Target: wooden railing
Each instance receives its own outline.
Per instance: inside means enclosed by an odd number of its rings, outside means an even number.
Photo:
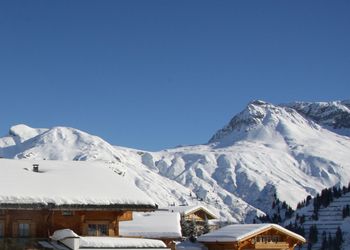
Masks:
[[[255,249],[287,249],[289,248],[289,244],[285,242],[256,242],[255,245]]]

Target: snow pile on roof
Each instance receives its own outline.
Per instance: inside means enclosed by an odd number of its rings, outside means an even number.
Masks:
[[[75,232],[70,229],[63,229],[59,230],[56,230],[52,236],[51,237],[52,240],[58,241],[68,238],[76,238],[80,236],[75,233]]]
[[[155,211],[157,212],[141,213],[133,213],[133,221],[121,221],[119,224],[119,234],[122,236],[134,236],[150,238],[182,238],[180,222],[180,217],[179,213],[174,213],[162,211]]]
[[[214,218],[212,219],[217,219],[217,215],[211,211],[206,207],[199,205],[195,205],[193,206],[172,206],[164,208],[165,209],[171,212],[179,212],[180,214],[184,214],[186,215],[195,212],[199,210],[203,210],[204,211],[212,217]]]
[[[286,229],[278,225],[274,224],[232,224],[234,225],[229,225],[219,229],[213,232],[203,235],[198,238],[198,241],[203,242],[232,242],[239,241],[245,238],[270,229],[275,229],[286,234],[295,238],[305,243],[305,239],[301,236]]]
[[[144,239],[134,238],[126,238],[106,237],[81,237],[80,240],[80,248],[166,248],[166,247],[165,243],[159,240]]]
[[[0,159],[0,205],[19,204],[38,204],[45,205],[49,204],[58,205],[116,205],[155,206],[155,203],[145,194],[135,186],[127,181],[124,177],[115,173],[106,164],[95,162],[75,162],[53,161],[37,161],[33,162],[25,160],[14,160]],[[39,164],[39,172],[32,171],[32,164]]]

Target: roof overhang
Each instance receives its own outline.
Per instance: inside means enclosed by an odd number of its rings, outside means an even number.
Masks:
[[[47,204],[41,203],[34,203],[30,204],[26,203],[0,203],[0,209],[26,210],[86,210],[95,211],[99,210],[108,211],[153,211],[157,209],[157,205],[129,204],[110,204],[106,205],[102,204],[101,205],[97,204],[61,204],[59,205],[51,203]]]
[[[305,238],[297,234],[282,227],[271,224],[267,227],[263,228],[260,230],[256,231],[248,236],[242,238],[238,240],[237,241],[237,242],[241,242],[256,236],[265,232],[273,229],[277,231],[281,232],[303,243],[307,242],[306,241]]]
[[[203,211],[210,217],[207,219],[218,219],[218,217],[213,213],[204,207],[198,207],[198,208],[191,210],[185,213],[185,214],[189,214],[194,213],[199,211]]]

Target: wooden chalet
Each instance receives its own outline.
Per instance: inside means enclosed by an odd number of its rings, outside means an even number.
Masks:
[[[198,241],[202,243],[210,250],[251,250],[255,249],[266,250],[294,250],[297,245],[300,245],[306,242],[303,237],[275,224],[234,224],[222,228],[216,231],[203,235],[198,238]]]
[[[206,223],[210,230],[211,231],[217,229],[217,224],[209,222],[214,221],[218,219],[218,217],[211,211],[207,208],[201,205],[196,205],[194,206],[171,206],[164,209],[170,212],[175,212],[180,213],[181,217],[181,220],[183,220],[189,223],[195,223],[196,231],[200,234],[204,231],[205,225]]]
[[[119,221],[132,220],[132,211],[152,211],[156,209],[156,204],[146,195],[132,184],[128,183],[122,175],[118,175],[109,163],[79,162],[67,162],[43,161],[36,163],[24,160],[10,160],[0,159],[0,238],[47,238],[56,230],[67,228],[71,229],[78,234],[84,236],[119,236]]]
[[[165,210],[167,210],[171,212],[178,212],[182,215],[183,215],[185,220],[188,221],[193,221],[193,220],[197,223],[204,223],[209,220],[218,219],[216,215],[207,208],[203,206],[199,205],[194,205],[196,206],[173,206],[165,208]]]

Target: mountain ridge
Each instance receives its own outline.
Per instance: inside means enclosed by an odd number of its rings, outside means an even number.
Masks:
[[[190,205],[200,203],[211,207],[222,219],[234,222],[251,221],[257,215],[268,210],[274,195],[294,207],[308,195],[314,195],[324,188],[338,184],[343,185],[350,181],[350,165],[347,160],[347,155],[350,149],[350,138],[343,133],[347,123],[343,123],[341,130],[335,128],[329,129],[324,119],[317,120],[305,111],[306,104],[299,108],[294,108],[292,104],[284,105],[276,105],[259,100],[249,102],[245,109],[231,119],[229,123],[213,135],[207,144],[180,147],[151,152],[111,145],[103,139],[73,128],[59,127],[48,129],[34,129],[24,125],[11,126],[9,135],[0,139],[0,156],[6,158],[24,159],[73,160],[102,161],[116,172],[123,172],[128,179],[154,199],[159,205],[164,206],[185,204]],[[339,101],[335,102],[341,109],[341,117],[347,121],[350,117],[348,111],[348,101]],[[338,121],[339,112],[329,112],[326,120]],[[321,116],[329,109],[318,109],[317,116]]]

